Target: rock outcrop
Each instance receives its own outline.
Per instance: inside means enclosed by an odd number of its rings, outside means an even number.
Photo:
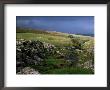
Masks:
[[[42,63],[45,57],[46,59],[47,55],[49,55],[54,54],[54,50],[53,50],[55,47],[56,46],[43,42],[35,40],[37,41],[27,40],[20,39],[22,40],[17,40],[16,43],[16,72],[18,72],[25,67],[31,65],[38,65],[42,64]]]

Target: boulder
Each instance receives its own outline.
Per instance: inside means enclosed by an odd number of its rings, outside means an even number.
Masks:
[[[21,68],[20,72],[17,72],[17,74],[41,74],[39,72],[34,69],[30,67],[26,67],[22,69]]]

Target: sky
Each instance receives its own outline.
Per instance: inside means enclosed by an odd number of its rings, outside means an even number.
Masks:
[[[94,16],[17,16],[16,19],[16,26],[22,28],[28,28],[41,30],[54,31],[67,33],[74,34],[94,34]]]

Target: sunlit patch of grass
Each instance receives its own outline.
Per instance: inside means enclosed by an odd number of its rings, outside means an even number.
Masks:
[[[38,34],[34,33],[36,34],[32,33],[17,33],[16,35],[17,37],[15,38],[20,39],[33,40],[40,40],[40,41],[49,43],[53,44],[57,46],[67,46],[71,44],[71,40],[69,38],[60,36],[54,36],[50,34],[51,35],[47,34]]]
[[[94,41],[95,40],[91,39],[90,40],[84,43],[83,47],[84,49],[88,49],[94,47]]]

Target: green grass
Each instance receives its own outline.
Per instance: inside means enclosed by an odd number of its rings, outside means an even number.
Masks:
[[[47,65],[56,65],[65,64],[65,60],[61,59],[50,58],[46,60],[45,60]]]
[[[49,74],[47,73],[51,71],[51,70],[64,68],[65,67],[69,67],[67,65],[69,64],[66,60],[62,59],[58,59],[55,57],[51,57],[53,56],[49,57],[43,61],[42,65],[35,66],[35,65],[30,67],[33,67],[31,68],[37,69],[40,73],[45,74]]]
[[[52,44],[56,46],[58,50],[59,51],[63,53],[69,53],[68,50],[62,50],[58,49],[61,48],[65,46],[69,46],[68,47],[73,45],[73,44],[70,38],[68,38],[68,34],[57,32],[53,32],[37,31],[32,31],[31,33],[31,30],[25,30],[27,31],[23,30],[25,31],[21,30],[18,30],[16,34],[16,39],[34,40],[39,40],[39,41],[48,43]],[[35,66],[31,65],[30,66],[37,70],[42,74],[93,74],[93,72],[91,69],[87,69],[76,67],[72,67],[74,66],[70,67],[69,65],[71,64],[65,60],[63,59],[65,58],[57,58],[57,56],[53,57],[55,56],[51,56],[47,58],[46,58],[42,65]],[[88,49],[94,46],[94,38],[92,37],[79,35],[71,34],[75,37],[78,37],[78,40],[83,41],[84,41],[84,44],[82,45],[83,47],[83,49]]]
[[[47,34],[43,34],[29,33],[17,33],[16,36],[17,39],[21,39],[32,40],[38,40],[49,43],[53,44],[57,46],[67,46],[72,44],[70,39],[65,36],[65,37],[60,36],[56,36],[49,34],[51,35]]]
[[[57,74],[55,73],[60,74],[94,74],[92,70],[90,69],[84,69],[80,68],[76,67],[78,68],[74,67],[65,67],[67,68],[56,69],[47,71],[46,73],[51,74]]]
[[[36,69],[37,70],[42,74],[94,74],[94,73],[91,69],[87,69],[78,67],[74,67],[74,66],[69,67],[69,63],[62,59],[56,59],[52,57],[51,57],[47,59],[46,58],[44,65],[35,66],[31,66],[31,67]],[[61,66],[62,65],[64,66]]]
[[[68,34],[64,33],[56,32],[51,32],[39,31],[35,30],[37,31],[33,30],[32,29],[32,33],[31,30],[17,30],[16,37],[18,39],[34,40],[39,40],[43,42],[48,42],[46,43],[54,44],[56,46],[71,46],[72,44],[71,40],[72,39],[68,38]],[[80,41],[84,41],[85,42],[90,40],[93,41],[93,37],[78,35],[72,34],[73,36],[78,37]]]

